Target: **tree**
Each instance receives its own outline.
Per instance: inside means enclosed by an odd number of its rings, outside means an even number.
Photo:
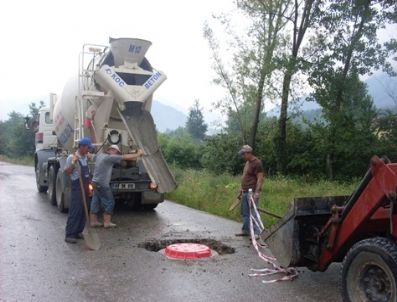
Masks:
[[[299,52],[306,33],[316,17],[321,1],[315,0],[305,0],[303,1],[293,0],[291,17],[288,19],[292,22],[291,35],[292,42],[291,51],[284,61],[284,74],[282,84],[282,88],[281,103],[279,121],[278,153],[278,171],[286,175],[286,170],[288,161],[287,144],[287,128],[288,108],[290,88],[293,75],[297,72],[300,63]]]
[[[219,53],[219,45],[214,37],[212,29],[206,24],[204,28],[204,34],[208,41],[213,57],[215,63],[214,68],[218,76],[216,82],[226,88],[230,98],[226,98],[222,104],[229,112],[232,107],[237,114],[237,118],[240,124],[242,141],[244,143],[248,142],[251,146],[255,147],[257,131],[265,95],[265,87],[270,79],[271,74],[276,68],[273,58],[283,38],[281,32],[287,22],[285,18],[289,4],[293,0],[238,0],[236,3],[241,12],[250,18],[251,25],[243,37],[238,37],[230,27],[230,21],[224,18],[220,18],[225,25],[228,33],[233,36],[234,42],[229,45],[233,50],[232,60],[233,60],[231,73],[227,71]],[[254,108],[251,125],[247,128],[244,127],[240,110],[241,105],[249,101],[253,102]]]
[[[187,130],[193,138],[199,140],[203,140],[208,127],[204,120],[203,116],[202,111],[199,105],[199,100],[195,100],[194,104],[192,108],[190,108],[189,115],[186,124],[186,128]]]
[[[178,166],[185,169],[191,168],[198,169],[202,168],[200,160],[202,153],[202,146],[194,142],[191,136],[182,128],[174,132],[170,133],[159,133],[159,142],[163,153],[168,163],[176,164]]]
[[[9,118],[5,122],[0,122],[0,154],[4,154],[11,157],[15,157],[29,155],[33,155],[35,148],[35,127],[30,127],[26,128],[26,121],[24,116],[20,113],[14,111],[9,114]],[[26,117],[31,121],[36,121],[39,110],[45,105],[41,100],[39,105],[33,102],[29,106],[29,115]],[[34,123],[28,123],[31,125]]]
[[[366,168],[370,158],[376,151],[377,142],[375,125],[376,113],[372,99],[368,94],[366,86],[359,78],[358,73],[352,73],[346,80],[346,86],[349,88],[345,90],[340,106],[340,110],[336,112],[334,106],[334,102],[328,101],[335,98],[339,90],[339,74],[333,75],[329,74],[327,84],[323,89],[317,89],[314,95],[315,99],[321,104],[323,118],[325,122],[321,132],[321,138],[319,141],[326,164],[327,175],[334,179],[336,176],[343,177],[362,174]],[[329,155],[331,149],[333,153],[333,160],[332,175],[329,174],[330,163]]]
[[[223,133],[205,138],[205,148],[202,155],[202,161],[203,167],[217,174],[221,174],[228,173],[235,175],[241,173],[243,163],[241,159],[237,153],[241,146],[240,142],[237,136],[230,134]]]
[[[378,42],[377,31],[388,23],[395,22],[397,13],[395,1],[350,0],[346,1],[330,0],[321,9],[320,25],[315,36],[311,42],[316,46],[317,50],[312,62],[312,69],[309,82],[315,91],[314,98],[325,110],[327,119],[329,123],[327,164],[328,176],[333,179],[334,173],[334,168],[336,161],[337,143],[339,139],[340,132],[345,122],[343,110],[347,104],[351,88],[350,83],[357,76],[370,73],[374,69],[382,68],[386,71],[391,71],[391,64],[387,61],[391,53],[395,52],[396,46],[395,40],[386,41],[383,45]]]

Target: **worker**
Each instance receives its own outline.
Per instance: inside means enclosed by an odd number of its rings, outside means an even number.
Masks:
[[[88,159],[87,155],[92,146],[91,145],[91,138],[85,137],[80,139],[77,151],[69,156],[66,161],[66,165],[64,170],[66,174],[70,175],[71,181],[71,191],[66,229],[65,241],[69,243],[76,243],[78,239],[83,239],[82,233],[85,226],[86,220],[83,201],[83,193],[87,197],[84,199],[88,200],[89,171],[88,164]],[[84,193],[81,191],[80,176],[82,180]]]
[[[241,214],[243,222],[242,229],[241,233],[236,234],[236,236],[249,236],[250,232],[250,214],[249,193],[249,189],[252,189],[254,202],[258,205],[260,195],[264,178],[264,171],[262,163],[258,158],[254,156],[252,147],[248,145],[244,145],[238,153],[242,158],[245,162],[245,165],[243,171],[239,196],[241,200]],[[258,227],[254,224],[254,232],[257,238],[259,238],[259,231]]]
[[[143,151],[140,149],[136,152],[138,153],[121,155],[120,148],[116,145],[110,145],[110,146],[105,153],[98,154],[94,157],[95,163],[95,167],[92,184],[94,188],[93,196],[91,201],[90,216],[90,225],[93,227],[103,226],[98,220],[97,214],[103,209],[103,225],[106,228],[113,228],[117,225],[111,222],[111,216],[113,212],[114,204],[114,200],[110,186],[110,183],[113,165],[119,163],[123,160],[136,160],[143,155]]]

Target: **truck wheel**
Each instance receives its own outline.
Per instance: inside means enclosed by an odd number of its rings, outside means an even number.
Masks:
[[[40,183],[40,173],[38,165],[36,163],[35,169],[36,183],[38,192],[42,193],[46,193],[48,189],[48,186],[42,186]]]
[[[50,203],[53,205],[56,205],[56,173],[55,169],[53,165],[52,164],[49,168],[48,177],[49,186],[48,187],[48,191]]]
[[[342,275],[342,292],[343,300],[347,302],[372,301],[397,302],[397,244],[390,239],[379,237],[361,240],[353,246],[347,254],[343,262]]]
[[[159,205],[157,204],[145,204],[141,206],[143,207],[143,209],[148,211],[153,210]]]
[[[63,189],[67,190],[65,187],[65,186],[62,181],[62,173],[57,173],[56,184],[56,204],[58,209],[61,213],[65,213],[66,211],[65,202],[66,194]]]

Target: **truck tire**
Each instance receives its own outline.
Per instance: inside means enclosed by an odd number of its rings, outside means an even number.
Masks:
[[[349,250],[343,262],[342,273],[342,296],[344,302],[372,301],[397,302],[397,244],[393,241],[389,239],[380,237],[376,237],[363,240],[357,243]]]
[[[56,184],[56,203],[58,210],[62,213],[68,212],[65,206],[65,198],[67,198],[67,194],[65,193],[63,189],[66,189],[64,183],[63,185],[62,177],[62,173],[57,173]]]
[[[38,192],[42,193],[46,193],[48,189],[48,186],[42,186],[40,183],[40,173],[38,165],[36,163],[35,169],[36,183]]]
[[[48,194],[50,202],[52,205],[56,205],[56,177],[57,171],[56,171],[54,166],[52,164],[49,168],[48,175],[48,185],[49,183],[48,190]]]
[[[142,205],[143,209],[147,211],[150,211],[155,209],[158,205],[157,203],[155,204],[146,204]]]

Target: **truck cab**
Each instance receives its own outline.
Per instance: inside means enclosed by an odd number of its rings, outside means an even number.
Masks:
[[[35,133],[35,151],[46,149],[56,148],[57,144],[57,138],[54,132],[54,125],[52,117],[50,112],[50,108],[42,108],[39,110],[39,114],[37,118],[38,125],[36,126]]]

